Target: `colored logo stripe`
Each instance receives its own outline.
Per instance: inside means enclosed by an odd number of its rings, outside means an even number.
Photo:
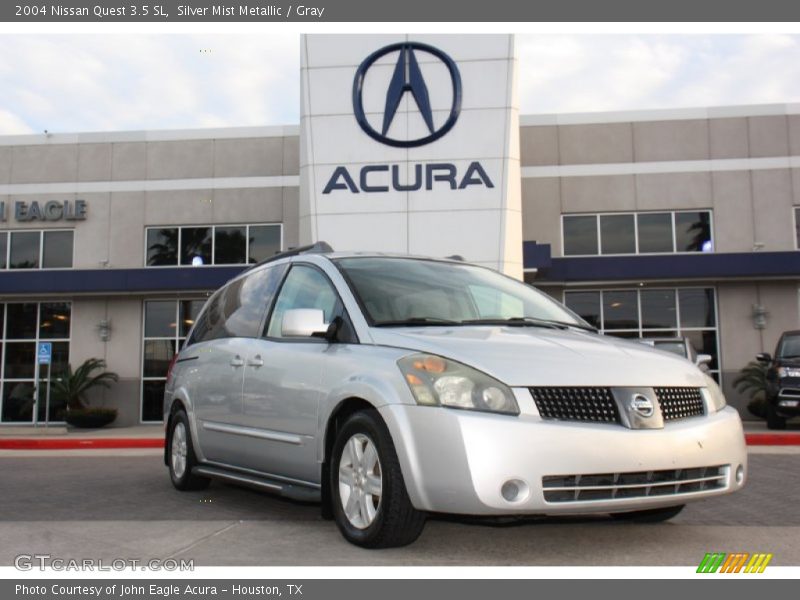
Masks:
[[[738,573],[741,569],[745,562],[749,557],[749,553],[735,553],[728,555],[727,559],[724,563],[720,572],[723,573]]]
[[[714,573],[718,570],[726,556],[726,553],[706,553],[697,570],[698,573]]]
[[[773,556],[771,553],[757,553],[753,554],[745,553],[733,553],[729,554],[714,552],[705,554],[696,571],[698,573],[763,573]]]
[[[746,573],[763,573],[773,556],[771,553],[767,554],[754,554],[744,571]]]

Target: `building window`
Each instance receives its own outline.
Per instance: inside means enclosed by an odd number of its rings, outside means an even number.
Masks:
[[[243,226],[237,227],[216,227],[214,234],[215,264],[242,264],[247,262],[247,245],[248,241],[247,228]]]
[[[672,213],[643,213],[637,215],[638,243],[639,253],[670,253],[674,251],[672,228]]]
[[[144,302],[144,320],[143,341],[141,413],[140,418],[142,422],[162,422],[162,408],[165,382],[169,363],[183,343],[197,316],[205,303],[205,299],[184,299],[178,300],[148,300]]]
[[[66,369],[69,361],[71,306],[70,302],[40,302],[10,303],[0,304],[0,354],[2,358],[0,369],[0,423],[32,423],[45,421],[47,405],[45,394],[47,383],[47,366],[39,369],[41,397],[34,415],[34,391],[37,371],[36,350],[40,341],[52,342],[52,362],[51,366],[53,377]],[[55,422],[63,421],[65,406],[51,397],[48,420]]]
[[[648,213],[612,213],[583,215],[563,215],[562,222],[564,256],[649,254],[658,253],[713,252],[711,211],[673,211]]]
[[[598,228],[596,215],[572,215],[563,217],[563,233],[564,255],[592,255],[598,253]]]
[[[146,228],[146,266],[176,266],[229,265],[252,264],[257,263],[274,255],[282,250],[282,224],[259,224],[259,225],[191,226]]]
[[[73,268],[73,248],[74,232],[70,230],[46,230],[42,231],[20,230],[0,232],[0,269],[42,269]]]
[[[213,250],[212,233],[213,227],[186,227],[180,229],[180,264],[195,266],[213,264],[212,252]]]
[[[146,258],[146,262],[147,266],[155,266],[178,265],[178,228],[156,228],[146,230],[146,243],[147,247]]]
[[[611,214],[609,215],[600,215],[600,228],[601,254],[632,254],[636,252],[636,248],[634,215],[630,214]]]
[[[712,375],[719,380],[719,352],[715,289],[691,287],[687,288],[656,288],[565,291],[564,302],[568,307],[605,334],[628,338],[687,337],[698,353],[712,355],[712,361],[709,365]]]

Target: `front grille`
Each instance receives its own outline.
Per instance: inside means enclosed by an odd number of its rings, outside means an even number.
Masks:
[[[655,395],[659,404],[664,421],[676,420],[690,417],[703,415],[705,411],[703,399],[699,388],[683,387],[671,387],[667,388],[654,388]]]
[[[727,466],[711,466],[697,468],[619,473],[568,475],[552,475],[541,478],[545,502],[572,502],[664,496],[674,496],[684,494],[717,490],[725,487]]]
[[[620,417],[616,402],[609,388],[597,387],[535,387],[530,390],[539,412],[542,418],[590,422],[620,423]]]

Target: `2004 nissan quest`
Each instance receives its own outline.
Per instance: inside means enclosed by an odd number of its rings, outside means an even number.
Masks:
[[[427,512],[493,516],[608,513],[617,518],[659,522],[677,515],[685,503],[737,491],[745,484],[747,458],[740,418],[714,381],[687,360],[635,343],[600,335],[577,315],[532,287],[494,271],[459,261],[357,253],[335,253],[323,243],[281,254],[234,278],[208,300],[168,375],[164,403],[167,443],[164,457],[174,486],[181,490],[202,489],[212,477],[276,492],[291,498],[322,501],[324,515],[333,517],[346,540],[366,548],[408,545],[421,534]]]

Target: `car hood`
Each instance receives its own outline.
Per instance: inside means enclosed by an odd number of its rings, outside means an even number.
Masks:
[[[795,368],[800,367],[800,359],[777,359],[774,364],[778,367],[786,367]]]
[[[682,386],[701,387],[706,385],[705,376],[688,360],[638,343],[578,330],[559,330],[534,327],[480,326],[373,328],[369,331],[376,344],[435,354],[455,360],[480,370],[511,386],[634,386],[639,387]]]

